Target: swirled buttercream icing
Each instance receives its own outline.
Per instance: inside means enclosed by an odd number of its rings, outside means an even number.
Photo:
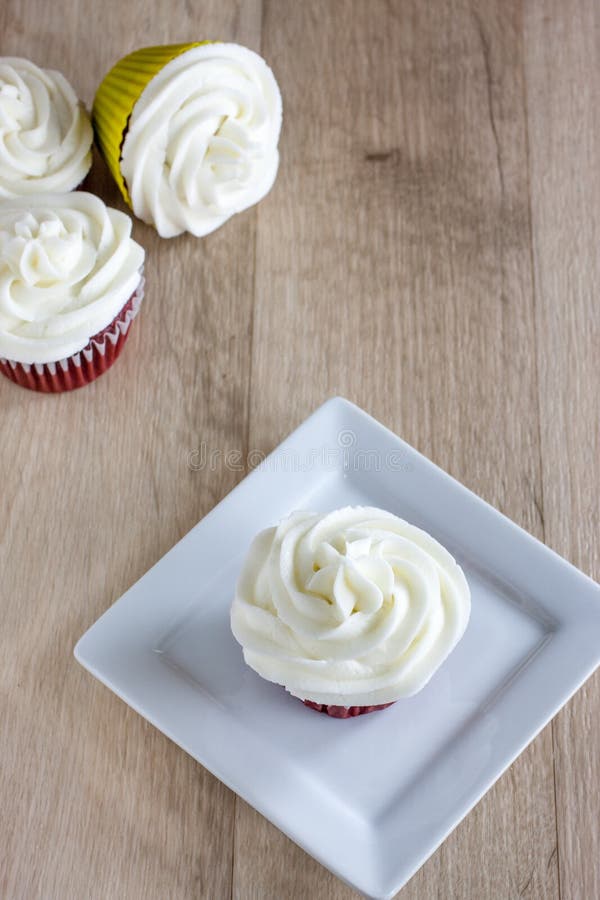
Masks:
[[[0,198],[10,198],[34,193],[70,191],[81,183],[91,166],[92,127],[87,114],[68,81],[57,71],[41,69],[27,59],[5,57],[0,59]]]
[[[282,117],[281,94],[271,70],[260,56],[244,47],[227,43],[214,43],[195,47],[174,58],[151,80],[134,106],[122,149],[121,170],[129,192],[133,211],[144,221],[154,225],[162,237],[173,237],[187,230],[198,237],[212,232],[234,214],[258,202],[271,189],[277,173],[279,158],[277,147]]]
[[[79,191],[65,194],[46,194],[0,202],[0,357],[22,363],[56,362],[82,350],[93,336],[110,324],[140,283],[144,251],[131,237],[131,219],[126,214],[107,207],[97,196]]]
[[[368,507],[348,507],[324,515],[297,511],[279,524],[260,533],[253,542],[241,572],[231,610],[231,626],[248,665],[264,678],[284,686],[292,695],[318,703],[344,706],[385,704],[414,694],[423,688],[463,635],[470,615],[470,591],[461,568],[447,550],[425,532],[386,511]]]

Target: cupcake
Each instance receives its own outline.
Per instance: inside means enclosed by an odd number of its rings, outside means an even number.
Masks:
[[[144,251],[131,237],[131,219],[125,213],[109,208],[96,196],[83,192],[31,196],[0,202],[0,371],[13,381],[25,387],[44,392],[60,392],[83,386],[108,369],[120,353],[142,300]]]
[[[198,237],[210,234],[234,214],[258,203],[271,189],[279,167],[278,143],[282,118],[281,94],[273,74],[261,56],[237,44],[205,42],[140,49],[120,60],[105,77],[96,94],[92,114],[98,144],[123,195],[137,217],[154,226],[162,237],[172,237],[187,231]]]
[[[256,536],[243,566],[231,610],[231,628],[241,646],[246,663],[263,678],[278,684],[313,709],[344,719],[380,708],[421,691],[463,635],[470,615],[470,591],[462,570],[448,551],[427,533],[388,512],[371,507],[347,507],[324,515],[299,511]]]
[[[89,118],[68,81],[57,71],[41,69],[29,60],[21,58],[0,57],[0,198],[11,198],[45,192],[60,192],[71,191],[81,183],[91,167],[93,132]]]

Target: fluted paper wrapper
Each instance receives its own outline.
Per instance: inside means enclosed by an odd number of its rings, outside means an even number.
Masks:
[[[110,324],[93,336],[84,349],[69,357],[55,362],[27,364],[4,359],[0,359],[0,372],[15,383],[28,389],[46,393],[59,393],[72,390],[87,385],[109,369],[121,353],[130,331],[130,327],[140,308],[144,294],[144,281],[143,276],[136,290]]]
[[[316,703],[309,700],[303,700],[304,705],[314,710],[325,714],[333,718],[339,718],[344,719],[351,718],[387,708],[394,703],[366,706],[340,706]]]
[[[105,76],[96,93],[92,111],[92,120],[97,144],[127,204],[131,207],[131,202],[127,188],[121,172],[120,164],[122,147],[129,120],[136,103],[149,83],[168,63],[183,53],[195,47],[211,43],[211,41],[198,41],[196,42],[141,48],[122,58]]]

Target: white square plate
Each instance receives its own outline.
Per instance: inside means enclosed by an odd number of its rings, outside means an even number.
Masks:
[[[76,646],[75,656],[88,670],[335,874],[371,897],[387,899],[400,889],[600,662],[600,587],[349,402],[336,397],[323,405],[93,625]],[[329,510],[349,504],[379,505],[426,529],[449,549],[463,567],[472,590],[472,616],[464,638],[422,693],[382,711],[349,720],[336,720],[309,710],[279,687],[264,681],[246,667],[229,627],[229,609],[242,559],[255,533],[296,509]]]

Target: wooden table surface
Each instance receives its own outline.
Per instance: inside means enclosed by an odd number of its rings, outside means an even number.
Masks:
[[[269,451],[329,395],[344,394],[591,576],[599,579],[600,185],[600,7],[592,0],[474,1],[344,0],[128,0],[5,0],[0,8],[0,54],[25,56],[63,71],[89,105],[101,77],[118,57],[140,45],[212,37],[238,41],[262,52],[275,71],[285,100],[280,170],[274,189],[264,201],[201,241],[188,236],[165,242],[139,222],[134,233],[147,250],[147,298],[123,356],[111,372],[85,390],[53,398],[29,393],[0,378],[2,486],[2,595],[0,601],[0,896],[9,900],[153,900],[199,898],[348,900],[355,895],[76,664],[71,651],[84,630],[244,476],[222,465],[198,471],[187,465],[191,449]],[[516,762],[402,892],[402,900],[539,898],[600,899],[600,679],[597,673]],[[97,159],[87,185],[112,205],[122,206],[103,164]]]

